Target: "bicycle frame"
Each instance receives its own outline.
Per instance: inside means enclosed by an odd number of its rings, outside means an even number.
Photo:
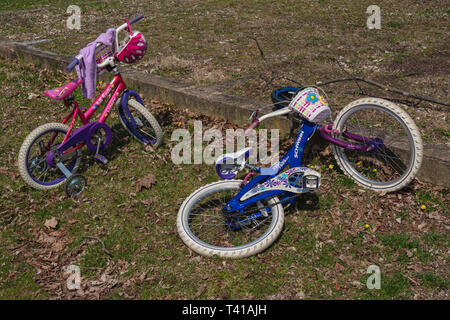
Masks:
[[[123,92],[127,90],[126,84],[120,74],[116,74],[111,81],[86,111],[84,112],[75,99],[65,101],[65,105],[68,106],[73,105],[73,108],[71,112],[62,122],[63,124],[67,123],[70,118],[71,120],[69,128],[61,144],[63,144],[70,138],[77,117],[79,117],[83,124],[85,125],[90,122],[89,120],[96,111],[104,102],[107,97],[113,92],[110,98],[97,121],[100,123],[104,123],[108,117],[114,104],[115,104],[118,98]],[[84,142],[64,152],[63,154],[67,154],[83,147],[85,144]]]
[[[70,134],[74,124],[76,117],[79,116],[83,124],[87,124],[92,116],[96,111],[103,103],[112,90],[115,89],[113,94],[107,103],[100,116],[98,122],[104,123],[109,115],[112,107],[121,93],[127,89],[126,85],[119,73],[113,77],[112,81],[111,81],[97,98],[85,112],[82,111],[78,104],[76,100],[70,101],[65,102],[67,106],[74,103],[74,107],[72,111],[62,122],[64,125],[72,115],[71,123],[69,127],[69,130],[63,142],[65,141]]]
[[[19,155],[19,169],[22,176],[29,185],[38,189],[47,189],[59,186],[65,181],[65,190],[68,195],[76,197],[80,194],[86,185],[86,179],[77,170],[82,156],[81,151],[84,146],[92,153],[95,160],[105,166],[109,160],[101,154],[112,141],[112,129],[105,123],[112,109],[116,109],[121,123],[126,130],[141,143],[145,144],[150,143],[156,147],[162,143],[163,133],[156,119],[145,107],[142,100],[136,92],[128,89],[119,71],[118,67],[120,62],[131,63],[140,59],[145,53],[147,43],[141,33],[132,32],[131,25],[145,17],[141,14],[131,20],[125,19],[125,23],[115,29],[108,29],[106,33],[100,35],[95,42],[94,61],[87,61],[83,50],[66,66],[65,71],[70,72],[79,64],[78,74],[83,73],[83,69],[96,66],[97,76],[107,70],[112,73],[112,79],[90,103],[89,107],[83,108],[73,96],[74,90],[85,81],[93,80],[87,88],[89,98],[94,97],[96,90],[96,79],[92,79],[88,76],[79,78],[57,88],[43,91],[44,95],[55,100],[63,101],[68,110],[66,115],[60,123],[52,122],[41,126],[32,131],[22,145]],[[119,42],[119,33],[126,30],[128,34]],[[101,109],[98,118],[93,116],[97,109]],[[76,124],[78,117],[81,123]],[[58,168],[62,175],[58,176]]]
[[[275,190],[264,192],[244,201],[239,201],[243,196],[259,183],[264,182],[278,175],[288,164],[290,168],[302,167],[302,158],[304,149],[309,139],[319,127],[318,125],[303,119],[302,124],[294,144],[288,151],[279,161],[269,168],[265,168],[260,169],[260,174],[253,179],[242,188],[238,194],[225,205],[224,210],[227,212],[242,212],[250,205],[256,202],[269,197],[276,196],[282,194],[287,196],[279,201],[283,203],[294,194],[281,190]]]

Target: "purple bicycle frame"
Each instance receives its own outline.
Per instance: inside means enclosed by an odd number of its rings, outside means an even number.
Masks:
[[[336,139],[329,135],[329,133],[339,133],[339,131],[335,129],[332,129],[332,124],[329,124],[319,128],[320,133],[323,138],[328,141],[336,145],[350,150],[354,150],[362,152],[368,152],[375,153],[384,147],[382,139],[378,138],[373,139],[357,135],[352,133],[345,130],[342,134],[346,137],[350,139],[355,141],[365,143],[363,144],[354,144]]]

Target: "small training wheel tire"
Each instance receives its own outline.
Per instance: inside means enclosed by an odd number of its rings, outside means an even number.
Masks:
[[[66,183],[65,186],[65,190],[66,194],[70,197],[74,197],[74,198],[78,196],[83,192],[85,187],[86,187],[86,179],[80,174],[74,174],[68,178]]]

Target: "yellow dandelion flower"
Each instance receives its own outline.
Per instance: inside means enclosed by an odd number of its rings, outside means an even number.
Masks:
[[[333,163],[332,165],[331,163],[329,166],[330,169],[333,169],[334,167]]]
[[[362,165],[362,161],[358,161],[357,164],[357,165],[361,166]]]
[[[365,224],[364,226],[367,230],[370,226],[369,224]]]
[[[310,168],[313,169],[314,167],[314,165],[310,165]]]
[[[371,171],[376,172],[377,172],[377,169],[375,168]]]
[[[425,205],[421,205],[420,209],[421,208],[423,210],[427,209],[426,208],[426,206]]]

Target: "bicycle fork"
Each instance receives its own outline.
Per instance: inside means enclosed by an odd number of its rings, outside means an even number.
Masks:
[[[227,228],[232,231],[235,231],[247,226],[254,225],[250,228],[253,229],[257,227],[269,217],[270,209],[269,207],[264,207],[261,201],[257,201],[258,210],[249,216],[243,219],[239,219],[229,218],[229,220],[225,222]],[[229,214],[228,212],[224,214]]]

